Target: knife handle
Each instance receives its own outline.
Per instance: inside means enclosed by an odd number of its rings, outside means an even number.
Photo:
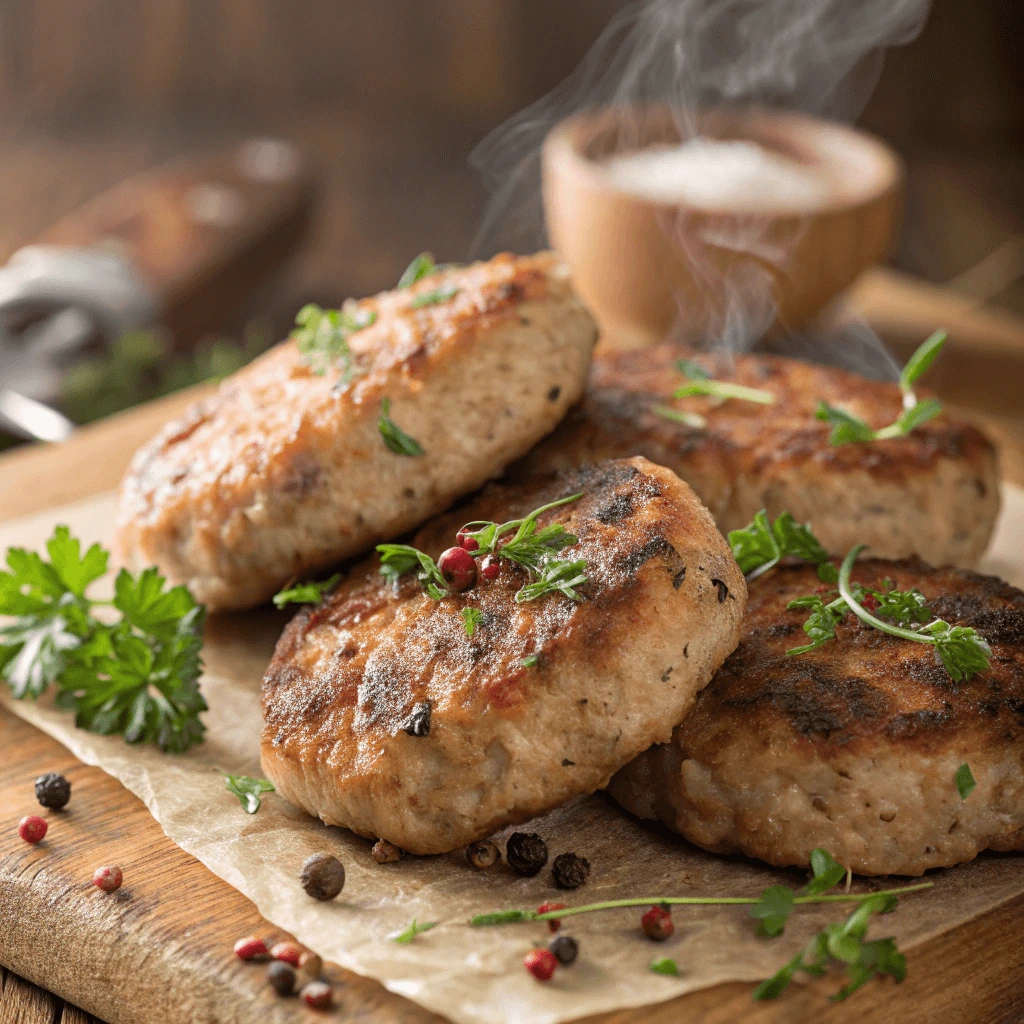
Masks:
[[[151,290],[176,348],[185,348],[222,329],[233,320],[249,295],[281,266],[306,233],[316,201],[317,181],[305,158],[290,141],[254,138],[226,144],[215,150],[173,160],[113,186],[52,226],[39,241],[49,244],[104,248],[127,260]]]

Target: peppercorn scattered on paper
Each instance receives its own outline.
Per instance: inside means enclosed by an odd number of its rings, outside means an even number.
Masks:
[[[249,816],[223,784],[225,773],[259,776],[260,680],[287,615],[267,610],[208,622],[202,690],[210,706],[205,742],[180,756],[75,729],[71,717],[48,704],[0,698],[9,709],[66,745],[77,757],[110,773],[144,801],[170,838],[254,901],[261,913],[321,956],[382,982],[385,986],[460,1024],[551,1024],[599,1012],[653,1003],[725,981],[756,981],[770,976],[818,931],[845,914],[827,906],[805,907],[779,939],[758,939],[746,907],[677,907],[672,937],[656,945],[643,937],[636,908],[564,919],[561,931],[579,941],[578,960],[542,984],[523,969],[523,955],[551,939],[546,921],[473,929],[466,923],[474,913],[511,908],[533,908],[556,899],[569,905],[647,895],[758,895],[771,884],[802,885],[804,875],[714,856],[641,826],[599,795],[575,801],[527,826],[545,839],[552,860],[536,877],[520,878],[503,861],[488,870],[474,870],[461,853],[376,864],[369,842],[342,829],[326,827],[272,793],[263,793],[260,811]],[[935,888],[904,899],[883,926],[904,951],[1024,892],[1019,858],[981,856],[974,862],[937,876]],[[67,523],[79,538],[109,543],[115,498],[106,496],[0,526],[0,545],[40,548],[56,522]],[[990,558],[983,566],[1019,586],[1024,585],[1024,558],[1018,538],[1024,535],[1024,491],[1007,486],[1003,516]],[[303,891],[300,876],[305,858],[320,851],[334,853],[345,866],[345,887],[335,900],[316,902]],[[592,869],[585,885],[569,894],[554,888],[550,863],[569,850],[587,858]],[[651,971],[652,957],[671,958],[679,967],[679,976]],[[393,942],[415,920],[421,925],[411,942]],[[502,851],[512,827],[494,838]]]

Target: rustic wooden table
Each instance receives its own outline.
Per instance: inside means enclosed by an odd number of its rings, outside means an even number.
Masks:
[[[0,712],[0,818],[7,822],[33,810],[31,788],[23,781],[42,770],[64,770],[76,780],[76,816],[69,818],[69,834],[77,836],[47,869],[71,878],[90,877],[96,853],[90,852],[95,831],[102,829],[109,849],[145,859],[147,871],[118,913],[105,918],[88,903],[89,887],[70,883],[60,889],[60,912],[51,920],[38,917],[37,861],[19,845],[0,837],[0,875],[8,886],[0,914],[0,1024],[78,1024],[96,1019],[22,978],[26,976],[119,1022],[168,1020],[166,1008],[190,1003],[201,1019],[232,1021],[302,1019],[296,1000],[269,1002],[260,978],[231,960],[231,940],[251,930],[278,934],[237,891],[211,874],[167,839],[142,805],[109,776],[80,764],[59,744],[4,712]],[[1021,898],[911,952],[909,978],[899,989],[881,983],[859,992],[855,1003],[830,1007],[817,983],[788,994],[784,1004],[752,1004],[749,985],[725,985],[655,1007],[603,1016],[600,1024],[667,1024],[679,1021],[755,1024],[869,1022],[912,1024],[919,1022],[1017,1024],[1024,1019],[1024,994],[1018,981],[1024,974],[1024,902]],[[31,446],[0,457],[0,520],[63,504],[115,487],[136,447],[204,391],[197,389],[142,406],[79,431],[64,446]],[[895,331],[929,329],[915,303],[942,299],[883,273],[874,274],[858,291],[857,303],[873,320]],[[371,981],[338,970],[344,1018],[379,1024],[440,1022]],[[1024,326],[954,302],[943,310],[943,319],[963,336],[1000,337],[1009,356],[1017,344],[1024,353]],[[1019,420],[976,413],[999,439],[1006,476],[1024,484],[1024,435]]]

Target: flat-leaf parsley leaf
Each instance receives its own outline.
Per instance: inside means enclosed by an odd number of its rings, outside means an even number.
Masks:
[[[391,420],[389,415],[391,402],[389,398],[382,399],[381,413],[378,422],[378,429],[387,447],[393,452],[399,455],[412,457],[425,455],[425,451],[419,442],[403,431]]]
[[[225,778],[225,789],[237,796],[246,813],[253,814],[261,807],[261,794],[269,792],[275,792],[275,787],[268,780],[239,775],[233,775],[227,774]]]
[[[280,609],[290,603],[318,603],[326,592],[331,591],[341,578],[342,573],[337,573],[322,581],[301,583],[281,591],[274,595],[273,600],[274,605]]]

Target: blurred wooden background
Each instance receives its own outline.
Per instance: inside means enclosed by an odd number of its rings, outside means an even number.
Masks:
[[[429,247],[447,259],[466,255],[484,197],[466,156],[489,129],[551,88],[573,68],[623,0],[378,0],[10,0],[4,0],[0,19],[0,259],[93,193],[158,159],[232,134],[271,133],[290,136],[306,147],[326,175],[325,203],[313,236],[294,270],[259,302],[283,328],[297,301],[310,297],[327,301],[388,286],[413,252]],[[910,165],[907,219],[897,264],[937,281],[951,280],[990,257],[963,285],[1023,313],[1024,143],[1024,5],[991,0],[937,0],[926,30],[914,44],[891,52],[877,92],[861,122],[893,142]]]

